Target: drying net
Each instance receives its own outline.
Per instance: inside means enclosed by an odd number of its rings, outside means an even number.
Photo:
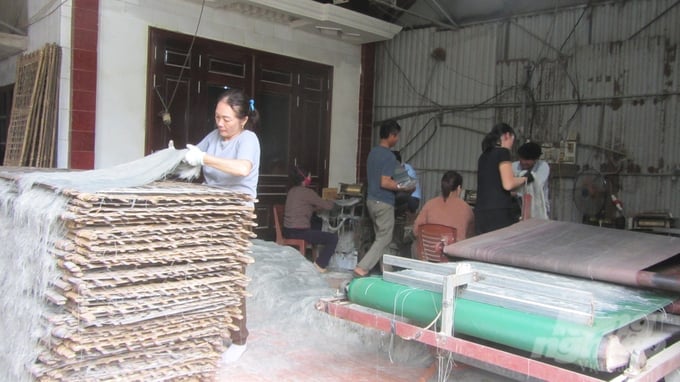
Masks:
[[[250,196],[216,188],[168,179],[195,177],[197,170],[183,165],[184,150],[167,149],[130,163],[107,169],[81,172],[8,168],[0,169],[0,261],[2,294],[0,380],[7,381],[43,380],[48,381],[165,380],[210,379],[214,377],[226,337],[234,319],[241,316],[239,305],[249,280],[241,271],[244,265],[253,262],[250,251],[254,223],[253,200]]]
[[[247,302],[249,338],[248,349],[236,364],[222,367],[218,372],[218,380],[224,381],[257,380],[275,380],[281,376],[290,376],[287,381],[296,380],[293,376],[309,375],[309,381],[336,381],[347,380],[347,368],[357,367],[358,360],[367,360],[375,369],[375,374],[367,374],[365,380],[386,380],[387,369],[409,368],[423,370],[432,363],[432,354],[426,345],[416,341],[408,341],[396,336],[338,318],[316,309],[316,303],[321,299],[335,296],[342,291],[346,282],[352,278],[351,273],[342,271],[331,271],[321,275],[307,258],[303,258],[295,248],[257,239],[253,240],[252,253],[255,262],[247,268],[247,274],[252,280],[248,285],[249,297]],[[312,376],[321,363],[325,371],[322,375]],[[335,378],[327,378],[330,373]]]

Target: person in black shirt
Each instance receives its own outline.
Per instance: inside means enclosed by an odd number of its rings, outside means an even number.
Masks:
[[[533,182],[533,177],[530,172],[524,177],[514,177],[510,152],[515,139],[514,129],[506,123],[497,123],[485,137],[482,143],[482,153],[478,160],[477,185],[477,198],[474,211],[475,215],[475,228],[478,235],[506,227],[517,222],[517,217],[513,212],[513,198],[510,191],[524,184]]]

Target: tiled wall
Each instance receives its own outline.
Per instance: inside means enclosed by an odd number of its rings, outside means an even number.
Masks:
[[[97,86],[97,61],[99,0],[74,0],[72,11],[72,64],[71,121],[70,152],[70,160],[69,167],[75,169],[94,169],[96,96]]]

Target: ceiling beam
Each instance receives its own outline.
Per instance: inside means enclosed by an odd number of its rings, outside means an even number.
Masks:
[[[441,28],[455,30],[459,27],[455,24],[447,24],[435,19],[430,18],[408,10],[409,9],[402,8],[396,5],[389,1],[381,0],[369,0],[369,1],[377,3],[416,17],[424,20],[428,21],[434,25],[441,27]]]
[[[440,5],[438,0],[431,0],[434,5],[442,12],[449,22],[452,25],[457,28],[460,26],[454,21],[449,13]]]

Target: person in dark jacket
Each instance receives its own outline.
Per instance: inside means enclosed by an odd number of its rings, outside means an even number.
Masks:
[[[506,227],[517,222],[517,217],[514,211],[514,202],[511,191],[523,184],[533,182],[533,177],[530,172],[524,177],[515,177],[512,168],[511,151],[515,138],[514,128],[505,123],[497,123],[484,138],[482,144],[482,153],[478,160],[477,185],[477,198],[475,206],[475,228],[478,235]]]

